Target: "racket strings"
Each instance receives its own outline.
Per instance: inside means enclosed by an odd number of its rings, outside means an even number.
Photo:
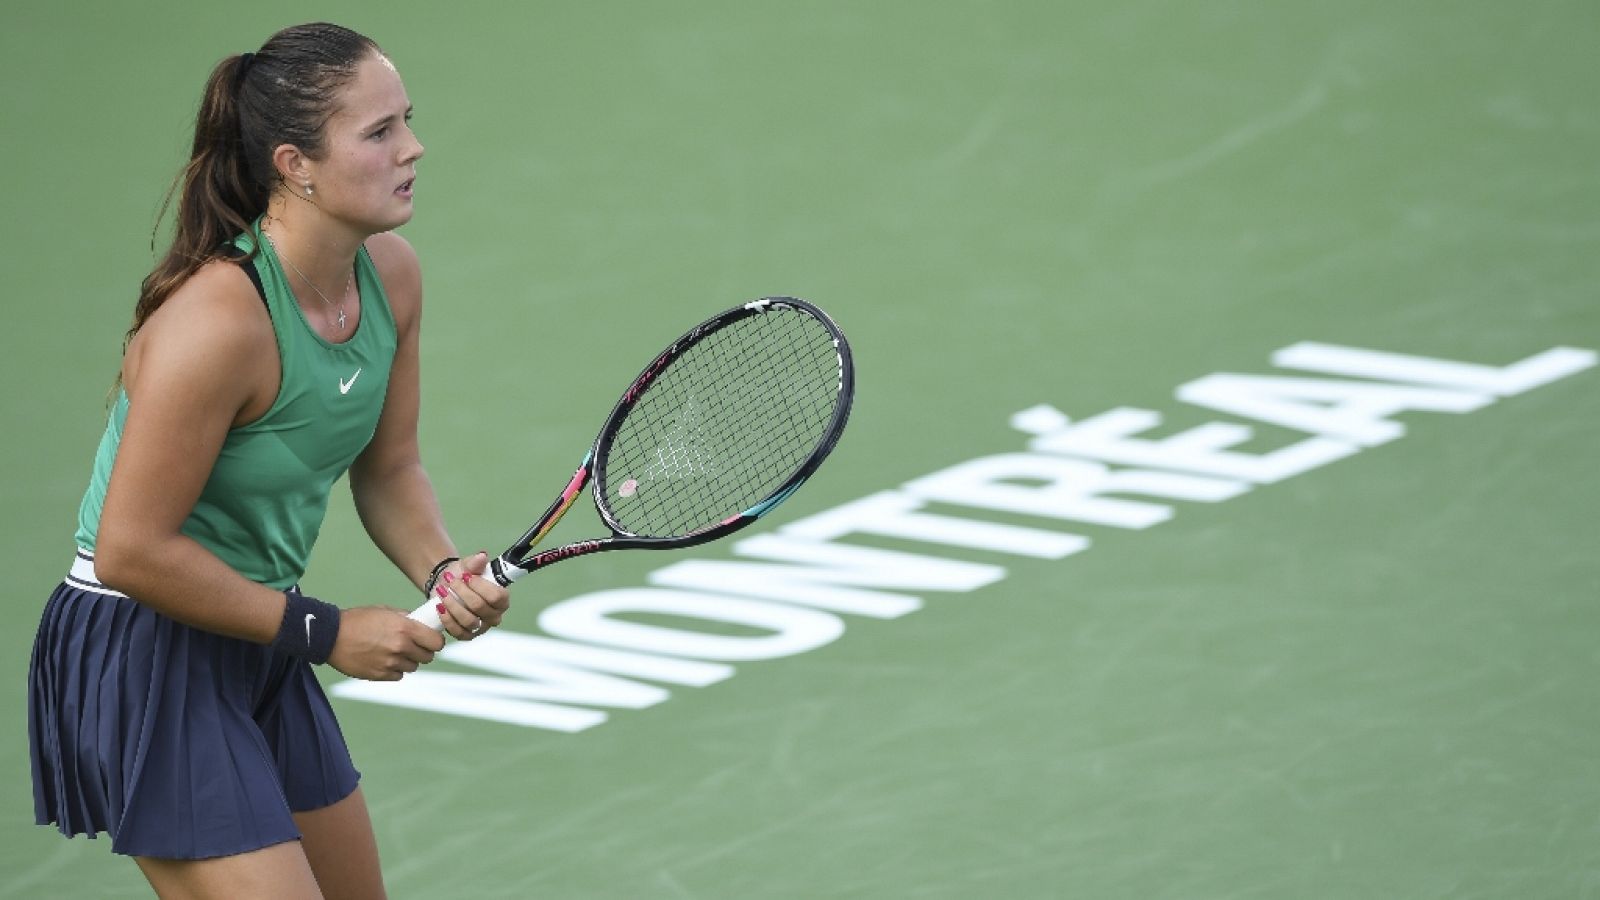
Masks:
[[[600,466],[604,472],[605,504],[614,521],[630,534],[662,537],[682,535],[713,526],[764,501],[804,464],[827,435],[840,399],[840,360],[829,329],[809,314],[795,308],[779,307],[737,320],[697,341],[661,373],[623,420]]]

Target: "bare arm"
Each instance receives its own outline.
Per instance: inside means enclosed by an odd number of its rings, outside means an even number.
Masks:
[[[422,464],[418,439],[420,397],[419,344],[421,309],[421,283],[415,254],[399,236],[381,235],[369,240],[369,251],[378,265],[396,322],[398,347],[391,371],[384,405],[374,437],[350,468],[350,484],[358,515],[375,545],[420,589],[435,562],[457,553],[445,530],[435,492]]]
[[[229,429],[239,420],[261,413],[278,378],[271,325],[244,274],[230,265],[212,265],[200,272],[149,319],[131,344],[124,365],[124,383],[130,398],[127,420],[105,500],[96,543],[96,573],[104,582],[177,620],[213,632],[266,644],[276,635],[285,602],[279,592],[246,579],[180,530],[198,499]]]
[[[350,482],[358,514],[374,544],[418,587],[422,588],[433,567],[443,559],[459,555],[448,534],[433,486],[422,464],[418,439],[420,400],[420,338],[422,295],[420,271],[414,251],[403,239],[393,233],[374,236],[367,245],[382,278],[396,322],[398,345],[382,414],[373,439],[351,467]],[[448,569],[447,599],[455,617],[447,617],[446,627],[458,638],[471,638],[474,620],[481,619],[489,626],[497,625],[509,602],[509,594],[491,580],[479,578],[488,559],[475,556]]]

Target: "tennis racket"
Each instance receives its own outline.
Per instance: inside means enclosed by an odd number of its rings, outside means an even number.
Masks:
[[[848,420],[854,392],[854,362],[845,336],[825,312],[802,300],[772,296],[727,310],[690,330],[647,365],[616,404],[575,474],[541,517],[508,549],[491,561],[486,573],[506,587],[525,575],[561,561],[610,550],[687,548],[729,535],[767,515],[801,486],[834,448]],[[611,536],[573,542],[537,553],[533,550],[591,484],[595,507]],[[409,616],[438,629],[443,625],[432,598]]]

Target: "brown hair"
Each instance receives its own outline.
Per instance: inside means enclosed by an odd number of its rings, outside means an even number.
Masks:
[[[156,231],[177,195],[174,235],[164,255],[143,281],[127,339],[131,339],[149,318],[182,284],[208,262],[221,256],[227,243],[266,210],[268,199],[279,177],[271,158],[276,147],[291,143],[313,159],[323,150],[323,128],[332,114],[336,90],[351,80],[364,57],[382,51],[369,39],[349,29],[323,22],[289,27],[272,36],[257,52],[226,58],[211,71],[198,112],[190,159],[169,190],[157,218]]]

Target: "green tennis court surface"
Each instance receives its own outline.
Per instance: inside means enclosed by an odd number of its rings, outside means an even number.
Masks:
[[[67,565],[72,526],[161,193],[185,152],[193,106],[210,65],[296,20],[330,17],[375,36],[405,75],[425,145],[411,239],[428,278],[424,452],[457,537],[467,548],[501,549],[563,484],[619,391],[658,347],[703,316],[764,294],[798,294],[830,310],[855,344],[861,389],[849,433],[819,475],[767,523],[728,542],[677,555],[619,554],[569,562],[519,584],[509,625],[379,697],[329,677],[374,813],[394,898],[1502,898],[1600,897],[1600,566],[1597,550],[1600,350],[1600,115],[1594,106],[1600,9],[1591,3],[976,3],[430,4],[406,2],[155,10],[112,4],[8,9],[0,35],[7,213],[0,220],[9,293],[3,485],[14,638],[5,663],[1,896],[100,898],[148,893],[131,863],[31,824],[22,685],[38,608]],[[339,603],[415,604],[338,501],[305,584]],[[583,509],[556,536],[589,536]]]

